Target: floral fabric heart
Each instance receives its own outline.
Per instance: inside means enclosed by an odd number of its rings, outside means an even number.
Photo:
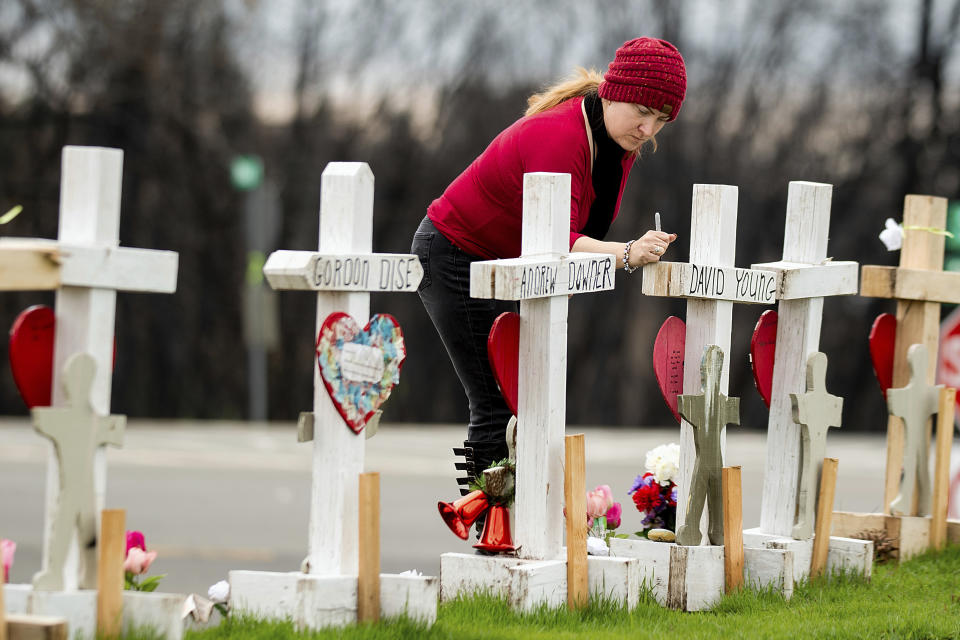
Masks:
[[[367,325],[361,330],[357,322],[345,312],[334,312],[324,320],[317,339],[316,352],[321,378],[332,401],[345,422],[355,433],[359,433],[389,396],[393,388],[399,381],[399,373],[406,356],[402,330],[394,317],[388,314],[377,314],[371,317]]]

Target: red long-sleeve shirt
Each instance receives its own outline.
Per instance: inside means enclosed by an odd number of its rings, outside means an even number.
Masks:
[[[428,207],[428,216],[436,228],[454,244],[468,253],[488,259],[518,257],[521,249],[523,173],[536,172],[570,173],[571,180],[570,247],[581,236],[595,198],[591,172],[591,152],[581,105],[583,99],[578,97],[564,102],[549,110],[521,118],[499,134],[476,160],[448,186],[444,193]],[[624,152],[622,177],[613,218],[617,216],[634,155]]]

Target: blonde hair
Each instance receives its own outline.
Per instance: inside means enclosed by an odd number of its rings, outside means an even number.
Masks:
[[[603,80],[602,74],[593,68],[588,70],[582,67],[576,67],[571,75],[537,93],[530,96],[527,101],[529,106],[523,115],[530,116],[548,110],[570,99],[596,93],[600,84]],[[657,150],[658,146],[655,135],[648,140],[653,152]],[[642,148],[633,152],[638,158],[641,154]]]
[[[524,115],[529,116],[546,110],[575,97],[585,96],[591,93],[595,93],[603,79],[602,75],[594,69],[588,70],[578,66],[573,74],[553,85],[546,88],[541,92],[531,95],[528,99],[528,107]]]

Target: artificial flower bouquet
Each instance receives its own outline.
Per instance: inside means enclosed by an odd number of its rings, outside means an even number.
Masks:
[[[160,581],[167,574],[142,578],[158,555],[156,551],[146,551],[144,535],[139,531],[126,531],[126,554],[123,567],[125,575],[125,589],[129,590],[149,592],[155,591]]]
[[[677,486],[675,481],[679,473],[680,446],[674,443],[657,446],[646,454],[645,465],[645,473],[637,476],[629,492],[636,507],[643,515],[643,530],[636,532],[637,536],[645,538],[652,529],[664,529],[675,531],[677,500]]]

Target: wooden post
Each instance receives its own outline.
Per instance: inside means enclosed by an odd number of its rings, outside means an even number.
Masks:
[[[740,466],[722,468],[722,483],[724,522],[724,549],[725,589],[726,593],[731,593],[742,586],[744,575],[744,558],[742,508],[741,470]]]
[[[583,433],[565,436],[565,481],[564,485],[566,510],[567,564],[567,584],[568,606],[571,610],[585,608],[588,604],[589,594],[588,590],[587,529],[585,475],[585,450]]]
[[[99,557],[97,577],[97,621],[98,634],[107,637],[119,637],[122,631],[124,576],[123,564],[125,559],[125,510],[102,510],[101,531],[99,541]]]
[[[946,540],[946,524],[948,505],[948,490],[950,467],[950,458],[954,425],[954,419],[956,395],[956,389],[948,387],[940,390],[935,453],[935,468],[933,484],[932,517],[930,536],[930,547],[939,550],[944,547]]]
[[[358,530],[359,534],[358,585],[358,621],[362,622],[366,621],[375,622],[379,620],[380,603],[380,493],[379,472],[359,474],[359,509]]]
[[[838,458],[823,458],[822,469],[815,527],[815,535],[811,561],[810,576],[815,577],[821,575],[826,567],[829,548],[832,516],[838,465]]]
[[[10,640],[68,640],[68,624],[64,618],[48,616],[20,615],[14,614],[8,616],[5,630],[9,633],[6,637]]]
[[[7,640],[7,627],[5,606],[4,599],[4,594],[5,576],[2,567],[0,567],[0,640]]]

